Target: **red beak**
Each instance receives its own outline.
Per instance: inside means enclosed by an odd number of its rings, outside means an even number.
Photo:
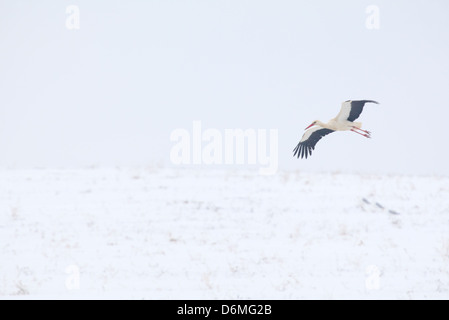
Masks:
[[[312,124],[305,128],[305,130],[309,129],[310,127],[314,126],[314,123],[312,123]]]

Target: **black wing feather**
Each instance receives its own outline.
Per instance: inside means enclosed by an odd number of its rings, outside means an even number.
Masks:
[[[315,146],[320,139],[325,136],[333,132],[334,132],[334,130],[323,128],[312,133],[308,139],[304,141],[298,143],[298,144],[293,151],[295,157],[296,155],[298,159],[299,157],[304,158],[306,158],[312,154],[312,150],[314,150]]]
[[[346,119],[351,122],[357,119],[359,117],[363,110],[365,103],[374,103],[378,104],[378,102],[371,100],[355,100],[351,101],[351,110],[348,118]]]

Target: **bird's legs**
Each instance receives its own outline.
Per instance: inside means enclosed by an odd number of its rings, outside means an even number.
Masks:
[[[371,132],[364,130],[355,126],[352,126],[353,129],[359,130],[369,135],[371,134]]]
[[[365,133],[361,133],[353,129],[350,129],[351,131],[361,135],[367,138],[371,138],[370,134],[369,133],[363,134]]]

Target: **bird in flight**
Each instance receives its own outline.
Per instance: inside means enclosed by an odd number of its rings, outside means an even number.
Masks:
[[[361,129],[363,123],[359,122],[354,122],[361,114],[366,103],[372,103],[379,104],[378,102],[371,100],[348,100],[342,103],[341,111],[337,116],[326,123],[316,120],[305,129],[306,131],[293,151],[294,155],[302,158],[310,156],[318,141],[323,137],[335,131],[351,131],[359,134],[367,138],[371,138],[369,131]]]

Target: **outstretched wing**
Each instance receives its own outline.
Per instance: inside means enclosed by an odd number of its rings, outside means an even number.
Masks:
[[[359,117],[363,110],[365,103],[372,103],[379,104],[378,102],[371,100],[349,100],[342,103],[342,106],[340,111],[336,118],[339,121],[351,121],[351,122],[355,120]]]
[[[307,158],[311,154],[315,147],[318,141],[323,137],[335,131],[333,130],[324,128],[319,126],[310,129],[305,132],[302,138],[298,144],[293,151],[295,156],[303,158]]]

